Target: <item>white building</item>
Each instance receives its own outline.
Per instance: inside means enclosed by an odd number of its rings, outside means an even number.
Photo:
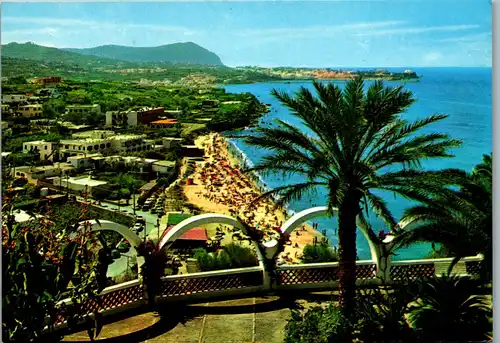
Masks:
[[[101,106],[98,104],[95,104],[91,105],[70,105],[66,106],[66,114],[80,114],[84,115],[91,114],[101,114]]]
[[[72,138],[77,139],[86,139],[90,138],[97,139],[105,139],[111,137],[115,135],[115,131],[105,130],[89,130],[91,131],[86,131],[75,133],[72,134]]]
[[[108,151],[112,148],[112,144],[110,139],[97,139],[87,138],[89,139],[71,140],[64,140],[60,141],[60,149],[72,153],[76,152],[83,153],[93,153],[98,152],[100,153]]]
[[[94,159],[102,157],[102,155],[98,153],[99,154],[91,154],[87,155],[81,154],[82,155],[71,156],[67,158],[67,162],[71,164],[74,168],[79,169],[83,168],[85,169],[93,167],[97,161]]]
[[[110,127],[115,126],[126,126],[133,127],[138,125],[138,115],[137,111],[106,111],[106,126]]]
[[[157,173],[160,174],[167,174],[171,173],[174,169],[176,162],[174,161],[159,161],[152,163],[152,170]]]
[[[8,104],[11,103],[19,103],[26,102],[28,97],[26,95],[18,94],[9,94],[5,95],[6,94],[2,95],[2,103]]]
[[[66,178],[56,177],[52,178],[52,180],[54,185],[80,192],[86,191],[90,194],[92,194],[92,189],[96,187],[102,186],[107,184],[107,181],[94,180],[89,176],[79,176],[81,177]]]
[[[43,112],[43,108],[41,104],[34,104],[30,105],[19,106],[18,111],[23,117],[30,117],[28,118],[42,116]]]
[[[112,146],[113,150],[124,153],[125,152],[130,152],[145,151],[152,150],[152,144],[144,139],[147,136],[143,135],[118,135],[113,137],[111,141]]]
[[[36,167],[30,166],[23,166],[15,168],[15,177],[25,177],[31,182],[36,182],[36,180],[61,175],[66,176],[70,175],[74,173],[75,169],[70,163],[56,163],[53,165]]]
[[[52,152],[55,147],[55,143],[51,142],[43,141],[34,141],[30,142],[25,142],[23,145],[23,153],[27,153],[34,150],[38,150],[39,154],[41,160],[52,160],[53,156]]]

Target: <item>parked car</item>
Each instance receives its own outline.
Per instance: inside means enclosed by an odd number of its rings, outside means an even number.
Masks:
[[[154,214],[157,212],[157,208],[155,207],[153,209],[152,207],[150,211],[153,215]]]
[[[145,221],[144,217],[140,216],[136,216],[136,223],[140,223],[145,225],[146,223],[146,219]]]
[[[137,232],[139,229],[143,228],[144,225],[140,223],[136,223],[133,228],[133,230]]]

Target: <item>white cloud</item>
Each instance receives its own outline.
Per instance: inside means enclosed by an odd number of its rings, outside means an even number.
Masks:
[[[184,27],[178,26],[160,25],[125,23],[113,23],[101,21],[73,19],[53,18],[20,17],[4,17],[1,21],[5,24],[11,23],[16,24],[30,24],[43,25],[56,26],[68,28],[82,29],[84,27],[85,29],[114,30],[139,29],[150,30],[164,32],[171,32],[182,33],[186,35],[193,35],[197,33],[197,31]],[[4,33],[8,33],[11,31],[4,31]]]
[[[239,30],[235,35],[242,36],[263,36],[267,37],[272,36],[283,36],[312,35],[321,35],[330,34],[338,32],[353,32],[364,29],[369,30],[377,28],[399,25],[406,22],[400,21],[382,21],[380,22],[365,22],[346,24],[323,26],[295,27],[260,29],[249,29]]]
[[[439,64],[439,63],[442,59],[445,56],[440,52],[434,51],[436,52],[432,52],[426,53],[423,57],[423,65],[434,65]]]
[[[418,27],[406,27],[398,28],[383,30],[377,30],[369,32],[359,33],[356,35],[361,36],[386,36],[406,34],[416,34],[430,32],[444,32],[448,31],[451,32],[468,30],[478,28],[480,25],[450,25],[448,26],[440,26]]]
[[[437,42],[473,42],[486,41],[491,43],[492,37],[492,32],[490,31],[488,32],[483,32],[474,34],[470,34],[456,37],[451,37],[437,40]]]
[[[60,30],[56,28],[49,27],[45,27],[43,28],[42,28],[19,29],[7,31],[3,31],[4,34],[13,35],[24,35],[28,36],[37,34],[48,35],[54,37],[55,37],[59,36],[60,32]]]

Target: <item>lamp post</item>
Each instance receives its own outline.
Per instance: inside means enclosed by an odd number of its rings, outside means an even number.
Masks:
[[[159,234],[160,224],[160,220],[161,219],[157,218],[157,225],[158,241],[158,245],[159,243],[160,236]]]
[[[133,212],[135,216],[136,214],[136,205],[135,192],[135,188],[132,188],[133,195],[132,193],[133,199]]]

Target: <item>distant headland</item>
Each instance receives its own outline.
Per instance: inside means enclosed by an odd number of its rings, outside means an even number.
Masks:
[[[391,72],[385,69],[363,70],[350,70],[326,68],[305,68],[283,67],[277,67],[269,68],[253,66],[247,66],[243,67],[237,67],[236,69],[260,73],[285,80],[346,80],[351,79],[357,76],[361,76],[365,79],[374,80],[404,81],[415,80],[419,80],[420,76],[410,69],[405,70],[402,72]]]

